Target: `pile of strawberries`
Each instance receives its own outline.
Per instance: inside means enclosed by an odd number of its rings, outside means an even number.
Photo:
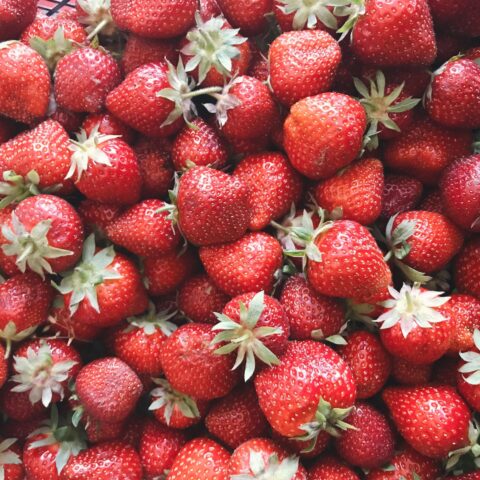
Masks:
[[[478,0],[78,0],[76,6],[49,17],[37,13],[37,0],[0,0],[0,371],[0,480],[480,480],[480,134],[480,46],[480,11]]]

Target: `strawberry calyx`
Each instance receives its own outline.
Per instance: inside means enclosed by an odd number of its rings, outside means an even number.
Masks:
[[[330,29],[338,29],[338,20],[328,7],[334,7],[338,5],[339,2],[327,0],[278,0],[283,5],[278,7],[286,15],[294,14],[292,25],[294,30],[301,30],[305,28],[311,29],[316,27],[319,22]]]
[[[447,303],[451,297],[440,297],[445,292],[425,290],[417,283],[412,286],[404,283],[399,292],[392,286],[387,287],[392,298],[380,303],[387,311],[378,317],[374,322],[382,324],[380,329],[387,329],[399,324],[403,335],[405,339],[416,326],[423,328],[432,328],[435,323],[447,320],[437,309]]]
[[[5,353],[4,357],[6,358],[10,357],[12,342],[19,342],[32,335],[36,331],[37,326],[33,326],[18,332],[16,324],[12,321],[9,321],[4,329],[0,329],[0,336],[6,343]]]
[[[252,473],[240,473],[242,474],[231,475],[231,480],[293,480],[297,473],[299,464],[299,458],[291,456],[285,458],[281,461],[280,461],[277,453],[270,454],[266,462],[263,453],[251,449],[249,453],[249,468]]]
[[[353,28],[361,16],[366,14],[365,0],[336,0],[335,2],[334,15],[338,17],[347,17],[347,18],[341,27],[336,32],[341,34],[339,41],[343,40],[349,33],[352,40],[353,36]]]
[[[0,478],[5,478],[5,465],[21,465],[22,463],[19,455],[9,448],[19,439],[15,438],[8,438],[0,442]]]
[[[152,335],[159,329],[165,336],[169,336],[178,328],[177,325],[168,320],[178,314],[176,310],[172,312],[171,309],[167,309],[157,312],[156,308],[153,302],[149,302],[149,308],[146,314],[139,316],[127,318],[128,326],[124,331],[125,334],[139,328],[143,329],[143,330],[146,335]]]
[[[53,259],[73,255],[73,251],[50,246],[47,236],[52,224],[52,219],[42,220],[33,227],[31,231],[28,231],[18,218],[14,211],[12,214],[12,226],[3,225],[1,230],[4,237],[9,243],[3,244],[1,248],[6,256],[16,256],[16,264],[19,270],[24,274],[28,266],[28,268],[45,279],[45,272],[52,274],[54,273],[47,259]]]
[[[59,60],[64,56],[72,51],[75,43],[71,40],[66,38],[65,36],[63,27],[59,27],[51,38],[46,40],[36,36],[32,37],[29,42],[31,47],[41,55],[45,61],[50,71],[54,71]]]
[[[390,118],[390,114],[405,112],[414,108],[422,100],[416,98],[408,97],[401,101],[397,101],[405,86],[405,82],[399,85],[387,95],[386,92],[386,80],[383,72],[378,70],[374,79],[369,79],[370,89],[366,86],[364,82],[358,78],[353,78],[355,87],[362,97],[359,101],[363,106],[367,114],[368,124],[367,132],[365,135],[364,144],[369,150],[373,150],[379,147],[378,130],[379,124],[389,129],[397,132],[401,131],[397,123]]]
[[[78,21],[86,26],[86,30],[89,34],[87,39],[90,39],[101,33],[106,36],[110,36],[116,33],[117,29],[112,17],[110,8],[111,4],[110,0],[77,0],[77,4],[85,13],[85,15],[80,15]]]
[[[17,174],[12,170],[3,172],[3,182],[0,182],[0,196],[4,197],[0,202],[0,209],[4,208],[11,204],[19,202],[31,196],[37,195],[41,193],[39,187],[40,178],[38,174],[35,170],[31,170],[25,177]]]
[[[72,361],[53,362],[52,351],[48,343],[44,342],[36,353],[30,346],[27,350],[27,356],[14,356],[14,369],[16,373],[11,379],[19,384],[11,389],[15,392],[29,392],[29,399],[32,404],[41,401],[44,406],[48,407],[52,401],[53,393],[58,394],[62,400],[64,396],[64,388],[62,384],[69,378],[69,371],[78,362]]]
[[[257,327],[257,324],[265,308],[264,299],[264,292],[262,291],[254,296],[247,307],[243,302],[239,302],[240,316],[240,320],[238,323],[226,315],[219,313],[214,314],[219,322],[211,329],[215,331],[220,331],[212,341],[212,345],[216,345],[220,343],[226,343],[213,352],[218,355],[227,355],[237,350],[237,355],[235,363],[231,370],[236,370],[244,361],[245,365],[244,378],[247,382],[252,376],[256,367],[256,357],[269,366],[277,365],[281,362],[276,355],[264,345],[261,339],[273,335],[277,335],[282,333],[282,329],[273,327]]]
[[[466,382],[472,385],[480,385],[480,329],[475,329],[473,334],[473,338],[475,346],[478,351],[460,352],[460,356],[465,363],[459,368],[459,372],[465,374],[470,374],[463,377]]]
[[[223,128],[228,119],[228,111],[241,105],[241,102],[238,97],[230,93],[231,88],[240,81],[237,77],[233,77],[229,82],[225,84],[221,92],[222,93],[215,93],[211,96],[216,99],[216,104],[209,103],[205,103],[204,106],[208,112],[215,115],[216,121],[220,128]]]
[[[232,77],[232,60],[240,56],[240,50],[235,46],[245,43],[247,39],[239,35],[240,29],[224,28],[225,24],[225,19],[220,16],[211,18],[204,23],[199,12],[196,12],[195,18],[196,22],[196,27],[187,33],[186,39],[190,41],[180,52],[191,57],[185,66],[185,71],[190,72],[198,68],[198,81],[200,85],[203,82],[211,68],[214,68],[225,77]]]
[[[480,427],[478,421],[474,418],[469,422],[468,437],[468,445],[462,448],[449,452],[447,461],[445,467],[445,469],[449,472],[453,470],[455,474],[458,470],[460,472],[464,469],[458,468],[463,464],[471,465],[473,464],[476,469],[480,469]]]
[[[314,418],[309,422],[300,426],[300,429],[304,431],[306,434],[296,437],[298,440],[311,442],[309,446],[301,452],[307,453],[312,451],[315,447],[318,436],[322,430],[335,437],[339,437],[341,435],[340,431],[345,431],[349,429],[356,429],[356,428],[344,421],[355,407],[341,408],[333,408],[329,402],[320,397],[316,412]]]
[[[71,294],[69,305],[70,313],[73,315],[77,310],[81,302],[87,299],[91,306],[96,312],[100,312],[97,296],[97,286],[101,285],[107,280],[117,280],[123,277],[116,270],[106,268],[113,262],[116,254],[112,245],[97,252],[96,253],[95,238],[92,233],[84,242],[81,262],[72,270],[61,274],[63,277],[59,285],[55,283],[52,284],[58,291],[64,295]]]
[[[153,381],[158,387],[149,392],[153,399],[153,401],[149,407],[149,411],[153,411],[164,407],[164,411],[163,415],[167,425],[170,425],[172,415],[175,410],[179,411],[184,417],[192,419],[201,417],[196,401],[193,398],[174,389],[166,379],[160,378],[152,378]]]

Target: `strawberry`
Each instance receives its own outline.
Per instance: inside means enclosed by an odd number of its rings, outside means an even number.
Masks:
[[[182,233],[189,242],[201,246],[231,242],[235,241],[242,237],[248,228],[251,212],[248,184],[242,179],[208,167],[194,167],[182,176],[179,183],[177,200],[178,216],[178,224]]]
[[[480,411],[480,329],[475,329],[473,336],[474,343],[474,347],[471,351],[461,352],[460,356],[463,361],[460,364],[457,375],[457,387],[459,392],[471,407],[476,411]]]
[[[27,269],[33,271],[43,277],[45,273],[55,273],[62,272],[74,266],[80,257],[83,241],[83,226],[80,218],[73,207],[66,201],[56,196],[41,194],[21,201],[7,220],[2,222],[0,242],[2,243],[0,257],[0,263],[4,271],[10,274],[20,271],[24,273]]]
[[[187,441],[184,433],[171,429],[160,424],[154,420],[148,420],[142,430],[138,453],[139,453],[145,477],[146,480],[152,480],[166,474],[172,466],[176,456]]]
[[[354,471],[349,468],[334,457],[328,456],[320,459],[309,469],[309,480],[359,480],[359,478]]]
[[[480,230],[480,190],[477,186],[477,179],[480,178],[480,155],[474,155],[463,158],[460,158],[454,162],[445,170],[440,182],[441,201],[446,214],[451,220],[464,229],[476,232]]]
[[[120,29],[128,31],[143,37],[156,38],[173,38],[183,35],[193,23],[197,4],[196,0],[168,0],[159,5],[155,0],[136,0],[132,3],[125,0],[111,0],[111,12],[114,22]]]
[[[470,414],[467,406],[453,388],[448,386],[427,386],[423,387],[389,387],[384,390],[382,397],[388,408],[396,428],[409,445],[422,455],[435,459],[443,459],[454,449],[464,447],[468,442],[468,433]]]
[[[27,392],[14,392],[13,389],[17,385],[11,381],[7,381],[0,393],[0,406],[2,413],[15,422],[29,422],[31,427],[33,421],[45,418],[47,411],[41,402],[38,402],[34,404],[31,403]],[[33,427],[30,432],[34,429]]]
[[[208,400],[203,400],[195,399],[185,394],[174,389],[166,379],[160,378],[156,378],[152,380],[157,385],[150,393],[153,401],[149,407],[158,422],[175,429],[185,429],[200,422],[207,412],[209,404]]]
[[[129,480],[142,480],[142,464],[139,456],[133,447],[124,443],[116,442],[109,442],[92,447],[79,453],[76,457],[71,457],[69,461],[63,470],[61,480],[88,480],[93,477],[97,480],[105,480],[115,478]]]
[[[449,307],[451,311],[456,325],[454,334],[448,352],[454,355],[460,352],[473,349],[474,345],[473,334],[476,329],[480,329],[480,301],[471,295],[465,294],[452,293],[449,303]]]
[[[432,191],[424,197],[419,207],[421,210],[435,212],[439,213],[446,214],[443,204],[440,190],[437,189]]]
[[[468,6],[469,0],[429,0],[429,4],[432,16],[436,26],[443,27],[447,26],[453,19],[451,18],[462,17],[465,22],[467,17],[462,15],[466,10]]]
[[[228,470],[231,478],[250,478],[255,479],[272,478],[287,478],[293,480],[307,480],[307,473],[303,466],[299,463],[298,457],[289,456],[285,450],[271,440],[264,438],[254,438],[243,443],[237,447],[230,458]]]
[[[317,180],[329,177],[353,161],[360,151],[362,143],[362,139],[366,126],[366,115],[364,109],[358,101],[349,96],[337,93],[323,93],[318,95],[300,100],[292,107],[284,125],[284,145],[289,159],[294,167],[301,173],[309,178]]]
[[[214,312],[221,312],[230,298],[217,288],[209,277],[204,274],[189,277],[179,289],[177,298],[178,308],[186,318],[197,323],[206,323],[215,324],[217,321]]]
[[[115,252],[112,246],[96,252],[94,235],[89,235],[84,244],[81,262],[71,271],[64,273],[60,284],[55,287],[63,295],[65,304],[69,309],[74,321],[102,327],[116,325],[124,318],[144,312],[148,305],[147,295],[141,281],[140,275],[134,263],[126,257]]]
[[[100,421],[115,423],[124,420],[133,410],[142,392],[142,385],[137,375],[127,364],[115,357],[104,357],[88,364],[81,369],[76,379],[75,388],[79,400],[88,415]]]
[[[290,343],[280,365],[264,369],[256,375],[254,382],[260,405],[270,425],[279,433],[288,437],[299,437],[303,440],[311,440],[311,446],[315,445],[316,439],[324,430],[332,435],[338,435],[338,429],[344,430],[350,427],[344,421],[350,412],[356,396],[356,389],[353,375],[349,367],[335,351],[323,344],[312,341],[295,341]]]
[[[270,69],[268,60],[261,50],[255,47],[255,45],[251,45],[252,51],[252,58],[247,74],[248,76],[253,77],[259,80],[264,82],[268,81]]]
[[[23,123],[31,123],[46,116],[48,108],[50,95],[50,75],[46,64],[41,56],[31,48],[19,42],[14,41],[0,43],[0,114]]]
[[[248,385],[239,387],[223,398],[219,399],[214,403],[205,419],[205,424],[209,432],[231,448],[236,448],[244,442],[253,438],[261,436],[266,432],[267,426],[266,420],[259,406],[257,397],[254,389],[252,385]]]
[[[399,358],[395,358],[393,363],[391,375],[396,382],[401,385],[423,385],[428,384],[432,376],[432,364],[426,364],[420,365],[409,362]]]
[[[459,292],[470,294],[480,299],[480,265],[478,264],[478,260],[480,252],[480,242],[477,238],[468,242],[458,256],[454,266],[455,284]]]
[[[480,116],[478,112],[480,108],[480,65],[474,61],[466,58],[457,59],[454,57],[435,72],[430,86],[426,94],[426,108],[429,115],[433,120],[447,127],[471,129],[480,127]]]
[[[234,296],[254,291],[264,291],[269,293],[273,286],[277,270],[282,266],[282,251],[279,242],[268,234],[261,232],[248,233],[238,240],[228,244],[201,247],[199,253],[201,261],[207,273],[217,287],[229,295]]]
[[[112,203],[122,205],[134,204],[140,198],[141,180],[140,169],[133,149],[124,141],[114,135],[103,135],[98,132],[99,123],[88,136],[84,129],[77,134],[77,140],[71,142],[71,165],[66,177],[66,179],[75,177],[75,183],[77,187],[88,199],[106,203]],[[128,189],[122,188],[126,181],[130,185]]]
[[[127,38],[121,62],[125,75],[129,74],[137,68],[148,63],[155,63],[164,61],[166,59],[173,63],[177,63],[178,59],[177,44],[176,39],[159,39],[145,38],[131,33]]]
[[[197,480],[227,480],[228,463],[230,456],[229,452],[219,444],[214,441],[204,437],[198,437],[187,443],[179,452],[168,475],[168,480],[183,480],[189,478],[194,478]]]
[[[198,5],[198,10],[201,16],[202,20],[206,21],[207,20],[213,17],[221,14],[221,11],[216,0],[199,0]]]
[[[95,114],[93,113],[88,115],[84,120],[81,126],[84,129],[88,136],[90,136],[97,124],[99,125],[97,130],[100,134],[109,135],[120,135],[124,141],[129,144],[133,143],[135,136],[133,130],[116,117],[108,113],[101,113]]]
[[[368,158],[352,164],[341,170],[333,177],[320,182],[315,189],[315,199],[320,206],[335,216],[339,215],[346,220],[352,220],[364,225],[368,225],[374,222],[380,214],[382,206],[382,194],[384,186],[383,167],[379,160],[372,158]]]
[[[49,110],[49,119],[57,121],[69,134],[72,134],[80,129],[83,120],[84,114],[82,113],[69,111],[60,107],[51,99]]]
[[[8,377],[9,371],[9,366],[7,358],[5,349],[1,343],[0,345],[0,389],[2,388],[5,383]]]
[[[384,180],[384,186],[382,196],[382,209],[379,217],[384,220],[389,218],[399,213],[414,209],[421,197],[423,189],[422,183],[416,179],[408,176],[387,174]],[[425,210],[422,205],[420,210]]]
[[[297,454],[300,458],[309,459],[313,459],[318,457],[326,450],[330,443],[330,441],[333,437],[324,431],[318,436],[315,446],[312,447],[312,442],[309,440],[302,440],[298,437],[284,437],[274,430],[272,430],[271,433],[273,439],[280,445],[288,451]]]
[[[17,384],[11,391],[18,392],[28,392],[30,402],[33,404],[41,401],[46,408],[52,403],[63,399],[68,383],[74,379],[81,367],[81,359],[77,351],[72,347],[60,340],[48,339],[35,339],[24,343],[15,352],[13,369],[16,373],[10,379]]]
[[[241,3],[233,0],[218,0],[218,5],[229,22],[236,27],[240,28],[242,32],[249,36],[254,36],[262,33],[266,28],[268,24],[265,16],[270,13],[272,9],[272,0],[243,0]]]
[[[23,445],[27,438],[35,429],[40,427],[43,421],[47,420],[47,411],[44,411],[41,416],[34,419],[22,421],[16,421],[12,419],[7,419],[2,425],[2,432],[5,437],[10,437],[16,432],[17,437],[19,445]],[[21,449],[16,446],[14,448],[16,452],[21,452]],[[23,475],[20,480],[24,480]],[[28,397],[26,398],[27,402],[28,402]]]
[[[472,137],[470,132],[458,130],[454,130],[435,124],[427,118],[422,118],[414,122],[411,129],[398,138],[385,143],[384,156],[385,165],[393,170],[413,177],[428,185],[436,185],[443,169],[459,157],[469,155],[471,150]]]
[[[102,443],[106,441],[110,441],[115,440],[121,437],[126,423],[123,421],[115,423],[101,422],[93,418],[87,414],[82,414],[81,423],[83,424],[87,437],[88,441],[92,444]]]
[[[478,471],[461,475],[455,475],[447,477],[444,478],[447,480],[478,480],[480,479],[480,475]]]
[[[8,438],[2,439],[0,436],[0,473],[4,478],[6,480],[22,480],[24,477],[24,470],[21,459],[19,446],[15,444],[17,440],[16,438]]]
[[[465,51],[470,46],[470,42],[466,38],[462,38],[453,35],[447,32],[436,32],[437,55],[436,60],[436,64],[442,64],[446,62],[450,59],[455,56],[460,52]]]
[[[372,333],[365,331],[356,331],[349,335],[346,345],[340,348],[340,354],[350,367],[356,382],[358,399],[365,399],[371,397],[376,394],[381,390],[388,379],[392,368],[392,363],[391,358],[380,342],[377,336]]]
[[[290,106],[306,97],[329,91],[341,58],[341,50],[334,38],[325,31],[317,30],[303,30],[284,33],[275,39],[269,51],[270,81],[275,96],[283,105]]]
[[[116,205],[101,203],[86,199],[81,201],[77,209],[78,213],[82,220],[88,234],[94,232],[98,238],[106,238],[106,229],[107,225],[121,214],[122,210],[120,206]]]
[[[382,324],[380,328],[380,337],[386,349],[393,355],[414,364],[426,364],[433,363],[446,353],[450,346],[455,328],[455,321],[448,305],[449,297],[441,297],[442,292],[431,291],[420,288],[418,284],[411,286],[404,284],[399,292],[392,287],[388,287],[392,298],[382,303],[386,310],[375,322]]]
[[[480,35],[479,22],[480,17],[477,9],[476,8],[475,0],[466,0],[462,3],[463,7],[457,15],[451,15],[448,17],[449,23],[449,29],[453,31],[453,33],[465,37],[477,37]]]
[[[339,300],[319,294],[311,286],[301,275],[296,275],[289,278],[285,283],[280,298],[280,302],[284,309],[290,324],[290,339],[303,340],[313,339],[320,340],[339,333],[345,321],[345,308]]]
[[[186,324],[178,328],[166,341],[160,353],[161,363],[166,377],[174,389],[198,399],[207,400],[222,397],[231,391],[239,379],[238,371],[231,371],[234,359],[231,355],[215,355],[217,346],[212,343],[215,337],[215,333],[209,324]],[[196,372],[195,379],[190,375],[192,371]]]
[[[257,359],[269,366],[280,364],[278,356],[283,354],[287,347],[289,335],[289,326],[288,319],[282,306],[277,300],[261,292],[257,293],[244,294],[236,297],[226,304],[221,314],[215,313],[218,322],[211,330],[220,331],[213,340],[212,344],[223,344],[214,352],[219,355],[229,355],[236,350],[236,361],[232,369],[237,369],[245,360],[244,377],[246,383],[255,372]]]
[[[38,0],[2,0],[0,4],[0,41],[7,40],[18,37],[22,32],[35,18]],[[10,480],[8,475],[6,480]]]
[[[172,151],[172,161],[177,171],[185,171],[195,166],[202,166],[215,168],[221,170],[228,164],[228,151],[225,143],[216,130],[203,120],[199,118],[192,121],[193,128],[187,125],[182,129],[175,139]]]

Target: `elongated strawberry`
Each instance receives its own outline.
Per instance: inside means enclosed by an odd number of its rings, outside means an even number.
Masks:
[[[20,451],[19,446],[14,444],[18,441],[16,438],[2,438],[0,442],[0,475],[3,475],[5,480],[22,480],[24,477],[24,470],[21,457],[19,456]]]
[[[463,361],[460,365],[457,376],[457,387],[460,393],[471,407],[476,411],[480,410],[480,330],[476,328],[473,335],[474,347],[471,351],[460,352],[460,356]]]
[[[455,283],[460,292],[470,294],[480,299],[480,288],[479,284],[480,278],[480,266],[478,261],[478,257],[480,250],[480,242],[478,239],[474,239],[467,243],[458,256],[454,267]]]
[[[397,214],[406,211],[414,209],[421,197],[423,189],[422,183],[416,179],[408,176],[387,174],[384,180],[384,187],[382,195],[382,208],[380,216],[381,219],[388,219]],[[422,203],[421,210],[426,210]]]

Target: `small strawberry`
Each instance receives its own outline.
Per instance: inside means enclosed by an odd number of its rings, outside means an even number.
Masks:
[[[474,344],[474,348],[470,351],[460,352],[460,356],[463,361],[460,365],[457,376],[457,387],[459,392],[471,407],[476,411],[480,411],[480,329],[475,329],[473,336]]]
[[[4,480],[23,480],[24,476],[24,470],[20,454],[20,450],[18,446],[13,444],[17,443],[17,438],[6,438],[4,439],[0,438],[0,476],[4,476]]]
[[[470,294],[480,299],[480,265],[478,261],[480,253],[480,240],[475,239],[467,243],[457,257],[456,263],[454,266],[455,284],[459,292]]]
[[[87,233],[94,233],[99,238],[106,238],[106,229],[107,225],[120,215],[123,208],[117,205],[101,203],[86,199],[81,201],[77,208],[78,213],[82,220]]]
[[[268,23],[265,17],[272,11],[272,0],[243,0],[241,3],[234,0],[218,0],[218,4],[228,21],[233,25],[241,29],[242,32],[249,36],[254,36],[262,33],[267,27]]]
[[[81,126],[89,137],[98,123],[97,131],[101,134],[106,135],[119,135],[126,143],[131,144],[136,136],[133,130],[116,117],[108,113],[97,113],[99,114],[92,113],[85,118]]]
[[[480,329],[480,300],[470,295],[466,294],[452,293],[449,303],[449,307],[456,325],[454,334],[448,352],[454,355],[460,352],[473,349],[474,345],[473,333],[476,329]]]
[[[383,221],[397,214],[414,209],[421,197],[423,189],[422,183],[418,180],[409,176],[386,174],[384,181],[384,186],[382,196],[382,208],[380,217]],[[422,203],[421,210],[425,210]]]
[[[359,478],[355,472],[334,457],[328,456],[320,459],[309,469],[309,480],[359,480]]]
[[[18,37],[22,32],[35,18],[38,0],[2,0],[0,3],[0,41],[7,40]],[[10,479],[7,475],[7,480],[11,480]]]
[[[399,385],[425,385],[429,383],[432,376],[432,364],[426,364],[420,365],[409,362],[399,358],[395,358],[393,362],[391,376]]]
[[[292,108],[284,124],[284,142],[286,153],[293,166],[301,173],[309,178],[317,180],[331,176],[354,160],[359,153],[362,145],[362,140],[366,125],[366,115],[364,109],[358,101],[346,95],[331,92],[305,98],[296,103]]]

